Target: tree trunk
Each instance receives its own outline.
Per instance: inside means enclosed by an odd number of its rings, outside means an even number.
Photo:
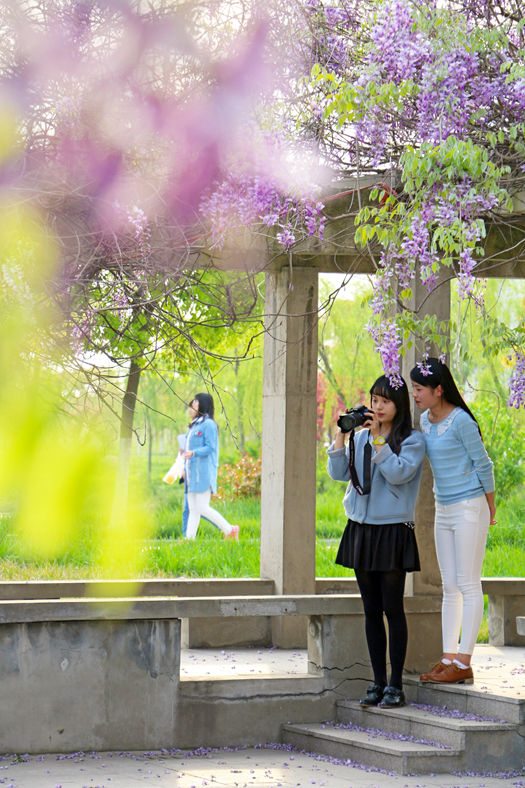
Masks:
[[[122,409],[119,448],[118,463],[111,521],[115,525],[125,520],[127,504],[132,437],[134,416],[141,368],[133,359],[130,364],[126,388],[122,403]]]
[[[237,405],[238,428],[239,438],[239,447],[242,454],[245,452],[245,440],[244,417],[244,406],[243,402],[244,392],[244,388],[239,379],[239,365],[240,363],[237,359],[234,363],[234,370],[236,383]]]
[[[484,360],[490,370],[496,392],[499,397],[501,402],[505,403],[507,397],[507,393],[499,378],[499,374],[495,367],[493,359],[488,351],[487,344],[482,334],[480,336],[481,342],[484,353]]]
[[[336,394],[340,397],[342,401],[346,401],[346,394],[341,390],[334,372],[333,371],[324,345],[320,341],[319,346],[319,355],[324,367],[322,370],[325,374]],[[355,367],[355,356],[353,366]]]
[[[151,481],[152,461],[153,432],[153,428],[149,411],[147,409],[146,414],[147,436],[148,470],[148,481]]]

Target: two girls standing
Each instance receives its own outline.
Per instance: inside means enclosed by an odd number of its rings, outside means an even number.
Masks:
[[[367,463],[365,447],[371,445],[371,481],[369,491],[350,483],[343,502],[348,521],[335,562],[354,569],[363,601],[367,642],[375,680],[360,704],[397,707],[405,704],[402,676],[407,643],[407,632],[403,601],[406,572],[420,570],[413,519],[425,450],[433,469],[436,503],[435,539],[443,586],[442,626],[443,636],[443,657],[421,680],[448,683],[473,682],[470,660],[480,627],[483,610],[481,571],[489,523],[495,523],[494,486],[492,464],[486,452],[477,423],[458,391],[448,368],[436,359],[429,359],[411,371],[414,400],[424,412],[421,417],[422,432],[412,430],[409,399],[406,384],[394,390],[386,377],[379,378],[370,389],[372,414],[355,437],[354,451],[345,450],[345,436],[339,431],[328,451],[328,473],[334,480],[349,481]],[[391,673],[388,685],[386,679],[386,634],[383,621],[383,612],[388,620]]]

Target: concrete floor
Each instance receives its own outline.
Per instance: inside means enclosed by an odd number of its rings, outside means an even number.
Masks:
[[[0,760],[0,786],[16,788],[131,788],[139,784],[164,788],[246,788],[300,788],[325,786],[329,788],[383,788],[387,786],[410,788],[525,788],[525,770],[520,774],[470,776],[466,775],[397,776],[320,756],[310,755],[270,745],[264,748],[213,750],[207,752],[93,753],[87,754],[4,757]],[[288,675],[306,672],[307,660],[305,651],[281,651],[272,649],[183,650],[181,677],[189,679],[260,674],[271,675]],[[525,648],[497,648],[481,645],[476,648],[475,663],[476,682],[473,689],[525,698]]]
[[[324,786],[328,788],[384,788],[391,785],[400,788],[514,788],[525,785],[525,773],[506,777],[437,775],[416,777],[397,776],[354,766],[303,753],[265,749],[247,749],[232,751],[214,751],[201,755],[136,753],[108,753],[69,756],[64,760],[51,755],[31,757],[28,761],[12,764],[7,761],[0,763],[0,785],[15,788],[132,788],[139,785],[167,788],[202,788],[206,786],[216,788],[308,788]]]

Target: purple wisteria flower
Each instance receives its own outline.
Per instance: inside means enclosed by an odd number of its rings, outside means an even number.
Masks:
[[[413,6],[404,0],[395,0],[384,5],[371,32],[372,46],[370,61],[376,64],[385,78],[397,83],[415,76],[425,62],[429,60],[430,54],[426,37],[414,28],[414,20],[412,14]]]
[[[422,357],[422,361],[416,362],[416,366],[420,371],[422,375],[426,377],[431,374],[431,368],[428,363],[429,353],[424,353]]]
[[[514,357],[510,356],[509,359],[515,361],[515,366],[509,384],[510,395],[507,404],[512,407],[518,408],[525,407],[525,353],[515,352]]]
[[[287,250],[301,237],[311,237],[315,235],[322,239],[325,221],[323,203],[311,195],[292,197],[284,193],[271,177],[230,174],[212,190],[201,203],[201,211],[211,222],[212,242],[221,249],[229,232],[240,226],[255,227],[257,224],[275,228],[277,241]]]
[[[401,343],[397,326],[394,320],[382,322],[379,326],[370,325],[366,328],[374,340],[376,352],[380,354],[384,371],[390,382],[395,389],[401,387],[403,383],[400,372],[400,347]]]

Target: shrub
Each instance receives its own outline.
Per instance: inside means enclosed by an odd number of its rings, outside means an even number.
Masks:
[[[221,465],[219,469],[217,498],[222,499],[233,499],[243,497],[259,497],[261,489],[261,457],[253,458],[247,454],[243,454],[237,463]]]
[[[487,451],[494,464],[494,469],[497,499],[504,500],[512,490],[522,484],[525,479],[525,465],[523,461],[523,424],[522,415],[514,410],[503,406],[498,411],[493,402],[485,399],[479,399],[473,403],[472,409],[479,421]]]

